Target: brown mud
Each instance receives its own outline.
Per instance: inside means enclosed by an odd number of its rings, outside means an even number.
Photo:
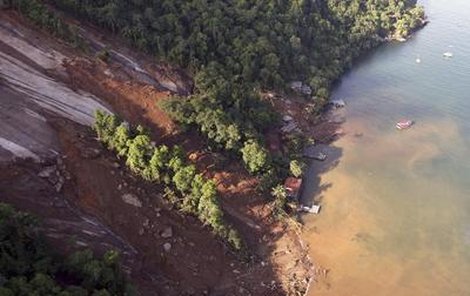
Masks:
[[[24,160],[0,163],[0,199],[13,204],[21,210],[29,210],[43,219],[45,232],[53,244],[65,252],[77,247],[87,246],[98,252],[110,247],[123,251],[123,264],[142,295],[301,295],[305,292],[313,270],[306,251],[299,238],[299,229],[272,220],[270,204],[256,190],[257,180],[247,174],[241,165],[216,153],[206,151],[203,139],[195,132],[181,133],[177,127],[158,107],[156,102],[167,98],[171,93],[168,87],[182,76],[170,79],[171,73],[181,73],[176,70],[157,74],[153,71],[169,69],[165,66],[147,64],[146,69],[154,69],[146,73],[160,81],[164,76],[163,88],[146,82],[124,63],[114,59],[106,63],[54,39],[32,27],[15,13],[2,11],[0,15],[2,21],[10,24],[37,47],[38,43],[64,56],[61,64],[47,67],[36,62],[34,56],[28,58],[28,51],[18,52],[13,47],[3,44],[0,51],[7,56],[13,56],[79,93],[86,91],[100,99],[122,118],[133,124],[144,124],[152,129],[152,137],[157,143],[180,144],[188,151],[188,155],[205,175],[216,178],[226,219],[240,231],[250,250],[250,256],[242,260],[195,218],[183,215],[166,203],[162,197],[162,188],[145,182],[130,173],[119,159],[102,147],[95,138],[90,128],[38,107],[32,102],[24,102],[46,119],[58,155],[54,157],[44,154],[39,162]],[[54,164],[53,173],[45,178],[43,171]],[[120,44],[119,51],[129,53],[133,52]],[[23,125],[19,115],[12,124]],[[81,26],[82,30],[94,32],[92,27]]]

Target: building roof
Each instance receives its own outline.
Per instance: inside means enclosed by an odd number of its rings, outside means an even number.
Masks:
[[[299,178],[289,177],[285,180],[284,186],[290,196],[297,197],[300,191],[301,186],[302,182],[302,179]]]

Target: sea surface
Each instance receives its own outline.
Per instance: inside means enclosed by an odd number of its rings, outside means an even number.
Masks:
[[[311,256],[316,266],[327,271],[320,272],[308,295],[360,296],[379,295],[401,296],[470,295],[470,0],[429,0],[420,2],[425,6],[430,23],[406,42],[386,44],[365,57],[345,76],[333,93],[333,98],[345,99],[347,105],[343,111],[346,121],[343,125],[344,136],[325,149],[330,158],[324,163],[314,162],[309,170],[303,198],[305,202],[314,200],[322,205],[320,215],[304,216],[305,225],[304,238],[309,243]],[[394,124],[401,119],[410,119],[416,122],[410,130],[398,131]],[[453,58],[443,58],[444,51],[453,53]]]

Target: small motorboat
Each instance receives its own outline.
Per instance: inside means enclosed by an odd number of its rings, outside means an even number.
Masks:
[[[446,58],[452,58],[453,57],[453,53],[449,52],[445,52],[444,54],[443,52],[443,56]]]
[[[414,123],[412,120],[403,120],[396,123],[396,128],[400,130],[402,130],[410,128]]]

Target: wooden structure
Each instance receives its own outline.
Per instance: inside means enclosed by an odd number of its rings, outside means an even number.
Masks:
[[[301,187],[302,183],[302,179],[299,178],[289,177],[285,180],[284,187],[286,190],[289,198],[298,199],[300,196]]]

